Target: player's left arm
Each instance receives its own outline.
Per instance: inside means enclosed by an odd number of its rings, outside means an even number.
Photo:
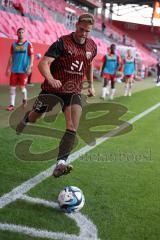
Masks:
[[[120,56],[118,54],[117,59],[117,71],[120,71],[121,73],[122,65],[122,61]]]
[[[88,97],[90,97],[95,96],[95,92],[93,82],[93,60],[97,54],[97,47],[95,43],[94,49],[92,55],[92,57],[90,63],[87,68],[86,73],[86,75],[88,83]]]
[[[138,71],[137,61],[138,60],[134,58],[134,78],[136,79]]]
[[[125,59],[122,59],[121,64],[121,72],[124,73],[125,61],[126,63]]]
[[[134,57],[134,64],[135,72],[137,72],[137,61]]]
[[[95,96],[95,92],[93,82],[93,63],[91,62],[87,69],[86,74],[87,79],[88,83],[88,95],[89,97],[94,96]]]
[[[107,62],[107,57],[105,56],[103,56],[102,61],[101,71],[99,72],[101,72],[100,74],[101,78],[103,76],[103,72],[106,64]]]
[[[28,75],[31,74],[33,66],[34,58],[34,52],[33,47],[31,43],[29,43],[28,48],[28,54],[30,57],[30,63],[28,67],[27,72]]]
[[[12,55],[10,55],[7,66],[6,71],[6,76],[9,76],[11,73],[12,59],[13,59]]]
[[[14,52],[13,48],[13,44],[12,43],[10,51],[10,55],[7,65],[6,72],[6,76],[9,76],[11,73],[11,68],[13,60],[13,50]]]

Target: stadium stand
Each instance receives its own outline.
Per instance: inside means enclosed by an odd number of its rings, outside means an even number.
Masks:
[[[138,42],[145,46],[146,46],[151,43],[153,44],[157,42],[159,38],[158,27],[154,27],[154,32],[153,34],[153,30],[151,26],[146,26],[141,24],[127,23],[119,21],[113,21],[113,26],[119,29],[125,33],[125,34],[131,38],[135,39]]]
[[[67,10],[69,9],[74,12],[74,16],[76,17],[86,10],[76,8],[76,6],[71,5],[63,0],[57,0],[53,1],[45,0],[31,0],[28,5],[23,6],[24,10],[24,16],[22,16],[20,12],[14,9],[14,6],[0,6],[0,22],[1,20],[0,31],[1,37],[4,38],[17,39],[16,30],[20,27],[24,27],[27,31],[26,38],[34,43],[49,45],[53,42],[57,40],[61,35],[67,34],[73,30],[74,24],[68,26],[66,20],[68,12]],[[107,51],[107,47],[113,42],[117,44],[120,53],[124,53],[126,50],[126,46],[131,48],[136,49],[137,58],[141,58],[142,62],[147,66],[157,63],[156,62],[155,58],[151,55],[151,51],[147,50],[144,45],[145,40],[142,40],[135,32],[129,35],[129,33],[115,24],[111,24],[110,22],[106,21],[106,29],[103,34],[101,29],[102,23],[101,17],[97,14],[95,28],[93,32],[92,37],[96,43],[98,48],[98,54],[97,58],[100,59],[100,56],[104,55]],[[125,33],[128,36],[125,45],[123,43],[123,37]],[[96,66],[99,70],[101,62],[96,60]],[[147,38],[152,42],[155,37],[149,37],[149,35],[146,35],[146,40]]]

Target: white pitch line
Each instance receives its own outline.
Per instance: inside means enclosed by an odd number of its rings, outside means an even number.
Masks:
[[[146,110],[140,114],[134,117],[130,120],[128,122],[131,124],[135,122],[144,116],[151,112],[155,110],[159,107],[160,107],[160,102],[155,105]]]
[[[64,213],[69,218],[74,220],[80,230],[79,235],[68,234],[64,232],[58,232],[48,231],[44,229],[38,229],[30,227],[20,225],[4,223],[0,223],[0,230],[4,231],[8,231],[21,233],[28,236],[44,238],[50,239],[54,239],[73,240],[98,240],[98,232],[96,227],[87,217],[83,215],[79,212],[71,214]],[[60,209],[58,203],[39,198],[35,198],[25,195],[23,195],[19,198],[22,200],[33,203],[38,204],[57,209]]]
[[[48,230],[37,229],[25,226],[12,224],[2,223],[0,223],[0,230],[5,231],[9,231],[17,233],[19,233],[31,236],[32,237],[36,237],[48,239],[54,239],[59,240],[57,239],[70,240],[84,240],[77,237],[75,235],[71,235],[63,233],[47,231]]]
[[[31,197],[27,195],[23,194],[20,198],[22,200],[24,200],[28,202],[39,204],[49,207],[56,209],[59,209],[60,211],[60,208],[58,204],[58,203],[51,201],[46,200],[44,199]]]
[[[21,197],[21,195],[22,195],[27,192],[41,182],[52,175],[53,169],[55,167],[55,163],[53,166],[44,171],[32,178],[23,183],[8,193],[4,194],[0,199],[0,208],[2,208],[11,203],[17,199]],[[139,114],[125,123],[115,130],[113,130],[95,141],[97,142],[92,145],[94,146],[88,146],[88,145],[84,147],[70,155],[70,156],[67,162],[72,162],[79,158],[81,156],[85,154],[96,147],[97,146],[106,141],[112,136],[114,136],[118,133],[120,132],[128,126],[127,123],[133,123],[145,116],[159,107],[160,107],[160,103],[157,103],[157,104],[149,108],[143,112]]]
[[[55,239],[61,239],[66,240],[64,239],[85,240],[98,240],[98,232],[96,227],[92,222],[91,220],[90,220],[80,212],[76,212],[78,213],[69,214],[65,213],[65,215],[69,218],[73,219],[76,223],[78,227],[80,230],[79,236],[66,234],[67,233],[58,233],[58,235],[57,236],[57,232],[52,232],[52,234],[54,233],[57,238]],[[59,206],[58,203],[51,201],[46,200],[44,199],[31,197],[26,195],[22,195],[20,199],[24,200],[25,201],[37,204],[39,204],[56,209],[58,209],[61,211]],[[34,231],[32,229],[32,233],[34,232],[35,235],[33,235],[38,237],[36,228]],[[42,238],[43,237],[47,235],[43,233],[40,233]],[[23,233],[28,234],[24,232],[22,228],[21,231]],[[2,231],[4,227],[3,225],[0,229],[2,229]],[[17,229],[19,226],[20,225],[17,225]],[[11,226],[11,230],[12,232],[12,228]],[[48,237],[49,239],[49,234]]]

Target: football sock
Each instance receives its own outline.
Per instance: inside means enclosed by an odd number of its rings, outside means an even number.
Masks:
[[[60,142],[59,149],[59,151],[57,161],[62,160],[66,161],[69,155],[73,148],[76,136],[76,132],[68,129],[66,129],[66,131],[63,136]]]
[[[15,104],[16,91],[16,87],[10,87],[10,105],[14,106]]]
[[[115,82],[113,81],[111,81],[111,89],[115,89]]]
[[[23,97],[23,100],[27,100],[27,89],[25,87],[21,89]]]
[[[125,91],[128,95],[129,86],[128,82],[125,86]]]
[[[102,98],[105,98],[106,96],[107,89],[108,88],[104,87],[102,89]]]

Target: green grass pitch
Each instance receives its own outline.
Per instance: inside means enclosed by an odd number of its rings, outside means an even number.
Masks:
[[[45,180],[29,191],[27,195],[44,199],[51,201],[56,201],[58,193],[64,186],[69,185],[77,186],[82,189],[85,195],[86,201],[85,205],[81,212],[91,220],[97,228],[98,232],[98,238],[102,240],[156,240],[160,239],[160,209],[159,205],[160,199],[160,150],[160,109],[158,108],[134,123],[131,130],[123,134],[111,138],[79,158],[73,163],[74,169],[72,173],[57,179],[50,177]],[[17,136],[14,130],[10,127],[9,122],[11,115],[5,109],[8,99],[8,87],[1,87],[2,91],[0,98],[1,107],[0,113],[0,195],[2,196],[29,179],[53,165],[56,161],[56,153],[51,157],[47,153],[51,151],[58,146],[59,140],[47,134],[52,134],[53,128],[57,129],[61,133],[65,128],[64,120],[60,112],[57,117],[53,122],[43,119],[39,120],[36,126],[47,130],[46,137],[41,130],[39,135],[31,134],[24,134]],[[128,111],[120,117],[120,121],[126,121],[136,116],[151,107],[160,102],[160,88],[155,87],[151,79],[140,82],[136,82],[134,86],[134,94],[130,97],[123,97],[123,84],[118,84],[117,91],[117,97],[112,101],[103,101],[99,99],[101,83],[95,82],[97,93],[96,97],[89,100],[89,104],[96,107],[91,112],[87,113],[86,118],[91,123],[95,125],[88,130],[89,138],[85,138],[85,134],[82,123],[78,136],[79,140],[74,152],[86,145],[86,140],[94,140],[94,136],[103,136],[105,132],[117,127],[112,124],[113,118],[109,124],[105,125],[105,121],[100,125],[96,126],[99,116],[105,120],[106,109],[103,110],[96,106],[103,106],[106,104],[120,105]],[[74,221],[66,216],[62,212],[39,205],[26,202],[22,200],[18,200],[0,209],[0,223],[18,224],[39,229],[44,229],[55,232],[64,232],[67,234],[74,234],[78,236],[79,230]],[[19,233],[15,233],[0,230],[0,240],[38,240],[43,239],[38,237],[32,237]],[[25,148],[26,140],[32,140],[32,145],[28,151],[34,154],[34,156],[38,154],[39,158],[34,158],[26,152]],[[29,97],[32,98],[39,92],[39,85],[35,85],[33,88],[29,88]],[[25,143],[21,145],[21,155],[17,155],[16,150],[16,146],[21,143]],[[17,107],[20,100],[21,94],[18,91],[17,98]]]

